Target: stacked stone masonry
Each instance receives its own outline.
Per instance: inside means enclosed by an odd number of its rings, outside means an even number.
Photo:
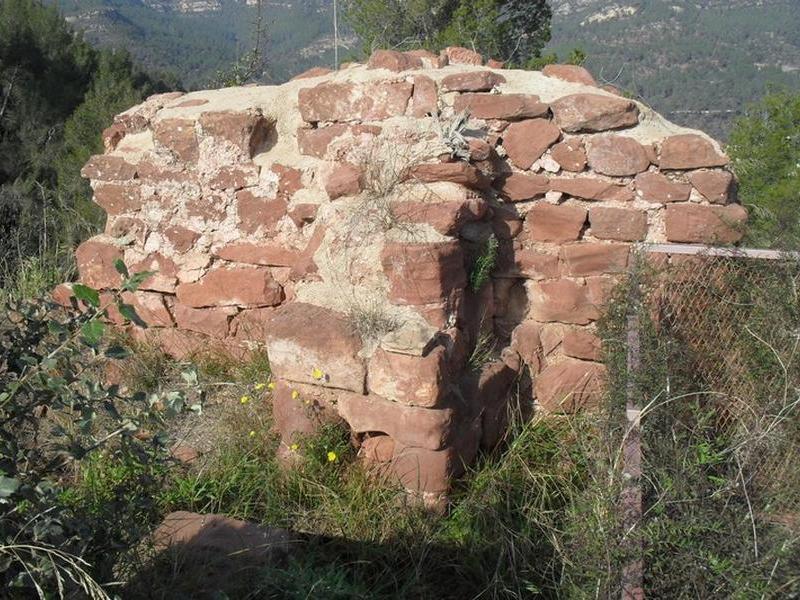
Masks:
[[[273,395],[276,426],[288,459],[297,434],[311,432],[320,418],[341,418],[351,427],[363,457],[413,490],[429,495],[441,494],[481,448],[491,448],[503,435],[510,395],[521,394],[543,412],[570,412],[596,403],[605,376],[595,324],[619,274],[627,270],[634,242],[735,243],[747,214],[735,199],[735,182],[719,145],[702,133],[677,127],[638,103],[601,86],[581,67],[550,65],[543,73],[509,70],[466,49],[450,48],[442,53],[377,51],[366,65],[350,65],[336,72],[318,68],[280,86],[237,88],[157,95],[120,115],[104,134],[105,154],[92,157],[83,170],[108,218],[105,232],[83,243],[76,252],[82,282],[108,291],[120,283],[113,262],[121,257],[132,271],[157,271],[129,300],[150,327],[142,333],[181,357],[216,343],[239,355],[258,344],[267,348],[276,385]],[[472,267],[491,235],[498,239],[498,258],[490,280],[476,292],[469,284]],[[485,339],[497,340],[495,355],[476,367],[472,350]]]

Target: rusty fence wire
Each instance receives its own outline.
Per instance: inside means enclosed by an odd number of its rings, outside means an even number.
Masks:
[[[621,499],[629,556],[622,573],[622,599],[638,599],[650,594],[665,578],[658,556],[666,546],[646,531],[658,510],[690,501],[699,507],[709,498],[729,497],[719,511],[736,505],[752,528],[752,563],[768,552],[765,530],[776,522],[788,522],[796,537],[800,532],[800,477],[795,463],[800,454],[800,427],[798,421],[800,382],[800,256],[758,250],[718,249],[674,245],[640,247],[627,284],[625,330],[620,337],[625,351],[620,353],[619,370],[628,374],[625,389],[627,431],[624,443],[624,488]],[[689,497],[679,497],[662,482],[694,477],[688,473],[695,467],[699,475]],[[675,519],[687,521],[696,516],[689,512]],[[627,534],[638,529],[641,535]]]

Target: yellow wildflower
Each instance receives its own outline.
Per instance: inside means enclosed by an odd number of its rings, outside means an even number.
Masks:
[[[240,403],[244,405],[250,402],[250,397],[247,395],[243,395],[240,399]]]
[[[249,436],[251,437],[255,437],[256,433],[254,430],[252,430],[249,432]]]
[[[271,381],[270,381],[267,386],[268,389],[270,390],[274,390],[275,388],[275,383]]]
[[[292,445],[291,443],[290,450],[292,451],[296,451],[299,449],[299,445],[297,443],[293,443]]]
[[[330,450],[327,454],[327,458],[328,462],[335,462],[339,459],[336,453]]]
[[[316,380],[320,380],[324,377],[324,373],[318,368],[314,368],[311,373],[312,377]]]
[[[297,390],[292,390],[291,394],[291,398],[295,400],[298,399],[300,394],[299,393]]]
[[[259,391],[265,388],[267,384],[263,383],[259,383],[255,385],[254,388],[257,391]]]

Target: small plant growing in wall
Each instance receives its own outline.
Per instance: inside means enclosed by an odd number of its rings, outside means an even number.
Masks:
[[[486,241],[482,250],[476,259],[469,276],[470,287],[472,291],[477,292],[487,283],[496,264],[497,257],[498,243],[496,236],[493,233]]]

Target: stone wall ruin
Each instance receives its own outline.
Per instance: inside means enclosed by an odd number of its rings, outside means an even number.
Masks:
[[[83,170],[108,218],[105,232],[83,243],[76,252],[82,282],[107,290],[120,284],[113,262],[121,257],[132,271],[158,271],[129,300],[149,326],[145,334],[175,355],[185,355],[215,340],[234,353],[265,343],[276,384],[273,394],[275,422],[287,457],[296,434],[312,431],[319,415],[337,415],[350,425],[365,460],[381,464],[408,488],[432,497],[446,491],[450,477],[458,476],[480,448],[492,448],[503,434],[511,391],[548,412],[570,412],[596,403],[605,374],[595,324],[619,273],[626,272],[635,242],[734,243],[747,214],[735,200],[735,182],[719,145],[702,133],[674,126],[643,105],[599,85],[583,68],[554,64],[539,72],[508,70],[465,49],[450,48],[441,53],[377,51],[366,65],[350,65],[335,72],[317,69],[280,86],[233,88],[157,95],[121,114],[104,134],[105,154],[92,157]],[[497,258],[488,282],[474,290],[475,264],[492,238],[497,242]]]

